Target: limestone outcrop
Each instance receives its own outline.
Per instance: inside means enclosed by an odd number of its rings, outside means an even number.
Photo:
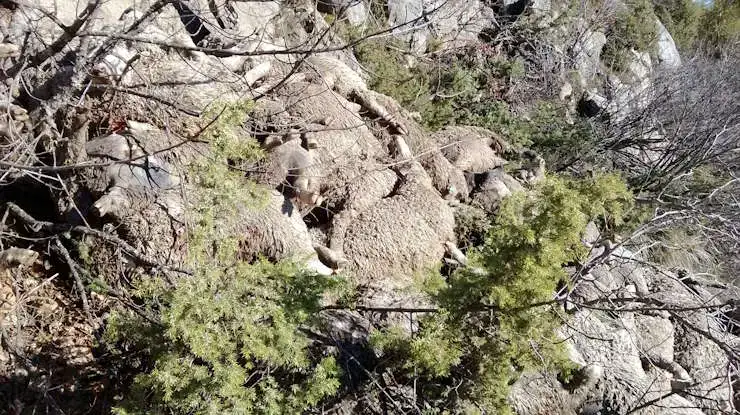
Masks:
[[[602,413],[683,414],[723,413],[731,409],[732,386],[727,375],[730,369],[728,356],[720,345],[737,349],[740,339],[724,331],[719,319],[695,310],[717,304],[720,309],[722,302],[700,286],[688,285],[676,274],[647,265],[626,249],[616,249],[607,261],[593,269],[579,280],[570,296],[572,313],[564,315],[564,324],[561,334],[571,349],[571,360],[587,368],[598,368],[598,377],[580,383],[575,390],[557,382],[551,373],[529,374],[520,379],[513,389],[512,400],[521,414],[598,414]],[[617,312],[606,311],[608,302],[624,304]]]

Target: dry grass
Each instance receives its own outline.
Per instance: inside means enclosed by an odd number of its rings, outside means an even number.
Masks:
[[[736,277],[728,273],[728,267],[727,258],[723,258],[717,248],[713,246],[712,241],[704,235],[686,227],[665,229],[652,236],[651,240],[643,246],[647,247],[645,251],[647,258],[670,269],[682,269],[693,275],[697,275],[712,280],[720,280],[724,282],[735,282]]]

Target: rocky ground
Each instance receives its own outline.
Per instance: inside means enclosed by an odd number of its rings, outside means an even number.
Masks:
[[[44,399],[49,413],[77,413],[72,401],[93,403],[130,380],[96,348],[108,311],[127,296],[115,292],[122,281],[155,269],[176,278],[186,265],[188,212],[193,202],[192,165],[215,155],[202,140],[206,108],[214,102],[252,102],[249,118],[235,129],[237,135],[254,137],[266,157],[244,173],[269,192],[261,209],[239,209],[237,222],[243,256],[297,260],[319,273],[348,275],[357,288],[359,308],[425,307],[425,299],[414,293],[415,276],[446,262],[465,265],[465,243],[459,236],[460,218],[472,211],[484,217],[494,215],[501,201],[543,179],[546,167],[542,156],[530,150],[509,145],[506,138],[480,127],[454,126],[430,133],[394,99],[369,89],[362,68],[312,3],[234,2],[214,7],[204,0],[166,2],[113,0],[78,4],[78,9],[48,0],[0,4],[4,82],[1,87],[0,150],[2,237],[14,235],[0,246],[0,403],[22,414]],[[737,330],[723,312],[732,296],[718,288],[653,265],[624,247],[614,249],[596,233],[583,238],[592,251],[593,266],[581,273],[562,312],[571,314],[570,324],[561,328],[573,362],[588,369],[579,389],[567,389],[551,372],[528,373],[513,385],[510,401],[518,414],[584,413],[695,414],[733,413],[732,376],[740,348]],[[589,32],[574,50],[581,85],[563,84],[563,99],[573,107],[585,104],[619,114],[632,105],[655,68],[682,64],[669,33],[661,25],[659,61],[638,55],[629,70],[637,81],[610,80],[610,99],[585,87],[600,75],[592,68],[604,41],[602,32]],[[425,10],[438,9],[432,21],[420,30],[397,34],[415,50],[423,52],[431,39],[462,43],[475,41],[497,11],[481,2],[423,2],[393,0],[387,4],[390,25],[417,25]],[[362,342],[370,327],[388,321],[388,314],[329,310],[327,333],[350,342]],[[345,14],[357,26],[367,23],[369,5],[336,3],[320,6]],[[347,399],[336,404],[340,413],[375,413],[377,404],[360,405]],[[96,271],[90,284],[109,285],[107,294],[84,288],[80,263]],[[72,248],[60,242],[71,233],[88,246]],[[52,55],[60,57],[47,65],[39,65]]]

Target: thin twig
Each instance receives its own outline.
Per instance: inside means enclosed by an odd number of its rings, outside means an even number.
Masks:
[[[180,273],[188,275],[193,275],[191,271],[162,264],[157,261],[139,253],[134,247],[118,237],[99,230],[79,225],[60,224],[37,220],[34,218],[13,202],[7,202],[6,205],[9,210],[16,217],[25,223],[36,233],[43,231],[57,235],[70,232],[74,232],[92,236],[116,246],[120,247],[138,263],[147,267]]]
[[[98,326],[97,322],[90,310],[89,302],[87,296],[85,287],[79,275],[76,270],[75,263],[65,246],[61,242],[59,238],[55,238],[55,243],[56,249],[64,259],[74,280],[76,288],[80,296],[83,308],[84,311],[92,327]]]

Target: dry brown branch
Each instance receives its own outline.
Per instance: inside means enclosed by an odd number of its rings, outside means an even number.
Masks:
[[[13,202],[9,202],[5,205],[13,215],[24,223],[35,233],[45,232],[54,235],[62,235],[70,232],[83,234],[92,236],[112,245],[119,247],[136,261],[140,265],[155,269],[174,272],[188,275],[192,275],[191,271],[186,270],[162,264],[155,260],[141,255],[136,249],[126,242],[118,237],[99,230],[90,228],[86,226],[64,224],[60,224],[37,220],[30,215]]]
[[[26,57],[6,71],[11,78],[25,67],[36,67],[62,51],[73,39],[79,35],[78,33],[99,6],[101,0],[89,0],[86,7],[73,23],[69,25],[63,25],[58,19],[54,19],[56,23],[61,26],[64,32],[61,36],[45,49],[30,57]]]
[[[93,327],[98,326],[95,323],[95,319],[92,314],[90,308],[85,286],[76,270],[74,261],[71,257],[68,251],[61,242],[59,238],[55,238],[55,243],[56,251],[60,254],[67,264],[70,272],[74,280],[75,286],[82,303],[83,309],[89,321]]]

